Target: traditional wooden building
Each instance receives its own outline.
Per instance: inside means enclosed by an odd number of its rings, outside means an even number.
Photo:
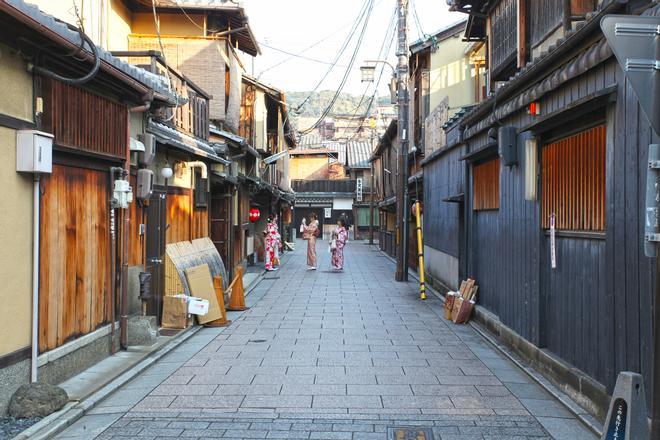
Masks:
[[[122,226],[130,214],[113,203],[113,181],[127,175],[130,167],[130,141],[133,116],[148,101],[153,110],[175,106],[178,99],[159,78],[118,59],[92,43],[86,35],[20,0],[0,2],[0,14],[3,24],[0,38],[8,53],[21,53],[22,59],[12,56],[10,68],[2,71],[3,83],[17,83],[18,101],[27,104],[19,116],[6,101],[0,105],[5,126],[12,125],[13,129],[36,129],[53,137],[52,172],[42,174],[40,180],[35,180],[36,211],[20,206],[17,215],[28,215],[27,221],[14,223],[12,233],[21,236],[36,221],[38,233],[19,244],[4,246],[11,259],[22,255],[34,242],[38,257],[29,262],[38,283],[24,285],[28,290],[12,290],[11,295],[30,298],[30,285],[35,292],[31,318],[23,316],[20,306],[16,311],[19,320],[8,317],[1,322],[10,327],[29,328],[31,322],[37,330],[29,342],[17,338],[24,346],[12,354],[10,363],[0,359],[0,365],[10,366],[15,373],[25,359],[32,361],[32,378],[56,384],[109,355],[119,344],[116,325],[126,274],[122,269],[126,263],[130,232]],[[14,376],[10,387],[1,391],[0,410],[15,387],[23,383],[31,370],[27,368]],[[29,82],[18,72],[20,68],[29,78]],[[46,45],[50,48],[47,52],[40,49]]]
[[[477,319],[594,415],[603,417],[619,371],[641,372],[650,391],[652,342],[651,296],[656,276],[653,261],[643,255],[645,175],[647,144],[658,141],[599,28],[601,17],[611,13],[658,14],[648,1],[452,1],[453,8],[470,14],[465,30],[465,39],[486,42],[490,96],[448,127],[446,145],[425,160],[426,237],[431,244],[457,260],[457,274],[474,277],[480,286]]]
[[[379,214],[379,248],[392,257],[397,257],[396,234],[396,182],[398,170],[397,163],[398,146],[397,129],[397,121],[393,120],[379,141],[370,159],[373,165],[375,188],[375,198],[378,204]]]

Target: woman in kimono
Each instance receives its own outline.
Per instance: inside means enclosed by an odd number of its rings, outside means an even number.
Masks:
[[[282,247],[282,242],[281,235],[279,232],[278,219],[277,215],[274,215],[272,222],[274,226],[275,230],[274,255],[273,264],[274,267],[280,267],[280,251]]]
[[[312,212],[310,215],[310,222],[308,225],[304,219],[301,228],[303,232],[303,239],[307,241],[307,270],[316,270],[317,265],[316,244],[316,240],[320,233],[319,224],[316,213]]]
[[[269,215],[267,219],[266,229],[264,231],[265,255],[264,257],[265,261],[265,270],[270,271],[277,270],[274,266],[275,253],[275,249],[278,244],[277,236],[278,236],[277,228],[273,220],[273,216]]]
[[[344,247],[348,238],[348,232],[346,226],[346,222],[344,218],[339,218],[337,222],[337,228],[332,232],[331,253],[332,254],[331,261],[332,265],[335,270],[343,270],[344,262]]]

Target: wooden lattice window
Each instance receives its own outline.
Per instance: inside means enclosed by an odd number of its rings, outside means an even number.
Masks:
[[[475,211],[480,210],[494,210],[499,209],[500,189],[500,159],[498,158],[473,166],[473,208]]]
[[[128,125],[128,107],[104,97],[95,94],[89,91],[48,78],[42,78],[42,90],[44,99],[43,130],[53,134],[55,145],[101,155],[125,158],[126,154],[129,134]]]
[[[500,72],[507,67],[510,63],[514,61],[517,50],[517,29],[518,23],[517,6],[518,4],[516,0],[501,0],[495,7],[491,15],[492,38],[489,39],[492,45],[491,52],[491,72],[495,71]]]
[[[550,228],[550,215],[555,214],[555,227],[561,230],[584,231],[605,231],[605,171],[606,129],[605,125],[601,125],[549,144],[542,149],[542,223],[544,228]]]

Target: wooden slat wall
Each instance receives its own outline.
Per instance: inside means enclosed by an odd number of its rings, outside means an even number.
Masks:
[[[562,230],[585,231],[605,231],[605,161],[606,129],[605,125],[601,125],[542,147],[542,193],[541,198],[543,228],[550,228],[550,215],[555,214],[556,228]]]
[[[191,228],[192,239],[203,238],[209,236],[209,224],[208,209],[194,209],[192,217],[192,230]]]
[[[533,0],[527,2],[528,12],[527,16],[528,20],[527,24],[528,28],[529,44],[533,47],[542,42],[549,32],[560,24],[562,20],[563,10],[563,2],[555,0]]]
[[[126,156],[128,125],[128,109],[126,105],[119,104],[85,90],[43,77],[42,83],[44,102],[43,127],[45,131],[52,133],[55,137],[55,144],[65,147],[78,149],[90,152],[122,158]]]
[[[491,17],[492,29],[493,37],[491,65],[491,70],[495,70],[501,67],[517,50],[517,0],[500,0],[495,7]]]
[[[108,177],[106,172],[54,165],[52,174],[42,176],[41,219],[40,272],[39,351],[44,352],[57,347],[74,338],[89,333],[111,319],[111,291],[108,190]]]
[[[459,147],[447,153],[437,160],[424,167],[424,219],[424,244],[458,258],[459,254],[459,217],[463,204],[446,202],[442,200],[464,192],[464,163],[458,159],[464,150]]]
[[[483,210],[488,210],[499,209],[500,199],[500,193],[499,189],[500,183],[500,159],[498,158],[473,166],[473,186],[474,190],[473,207],[474,211]]]
[[[195,239],[209,236],[209,230],[208,209],[193,209],[191,191],[187,189],[186,193],[180,194],[167,194],[167,221],[168,227],[166,235],[166,243],[173,243]]]
[[[634,95],[615,59],[611,58],[539,99],[545,115],[553,113],[616,84],[616,103],[603,104],[603,115],[607,113],[605,164],[605,239],[557,237],[557,270],[550,270],[548,240],[542,235],[541,202],[532,203],[524,199],[524,154],[521,155],[521,164],[502,174],[500,181],[500,211],[480,212],[467,211],[468,237],[466,267],[470,276],[475,276],[480,286],[479,303],[496,314],[503,323],[536,345],[546,347],[556,355],[567,360],[612,391],[618,370],[640,371],[648,382],[651,378],[651,294],[656,276],[652,261],[644,256],[642,242],[644,219],[639,213],[644,205],[647,144],[659,141],[650,129]],[[536,121],[523,110],[500,121],[503,125],[526,126]],[[572,337],[581,336],[572,347],[569,342],[553,342],[550,333],[563,326]],[[469,139],[469,152],[488,144],[487,131]],[[574,317],[573,310],[581,310],[579,318],[558,320],[559,316]],[[588,356],[574,356],[583,347],[588,347]],[[592,333],[583,329],[597,329],[598,338],[590,340]],[[427,208],[436,201],[432,192],[426,203]],[[602,122],[601,116],[588,118],[594,123]],[[466,192],[466,203],[471,203],[469,186]]]
[[[191,218],[192,214],[191,194],[167,194],[167,226],[166,241],[168,244],[183,241],[189,241],[191,238]]]

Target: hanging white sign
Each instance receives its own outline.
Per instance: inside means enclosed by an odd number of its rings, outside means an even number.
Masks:
[[[553,213],[550,217],[550,241],[551,263],[551,268],[556,270],[556,246],[555,237],[556,233],[555,222],[555,214]]]

